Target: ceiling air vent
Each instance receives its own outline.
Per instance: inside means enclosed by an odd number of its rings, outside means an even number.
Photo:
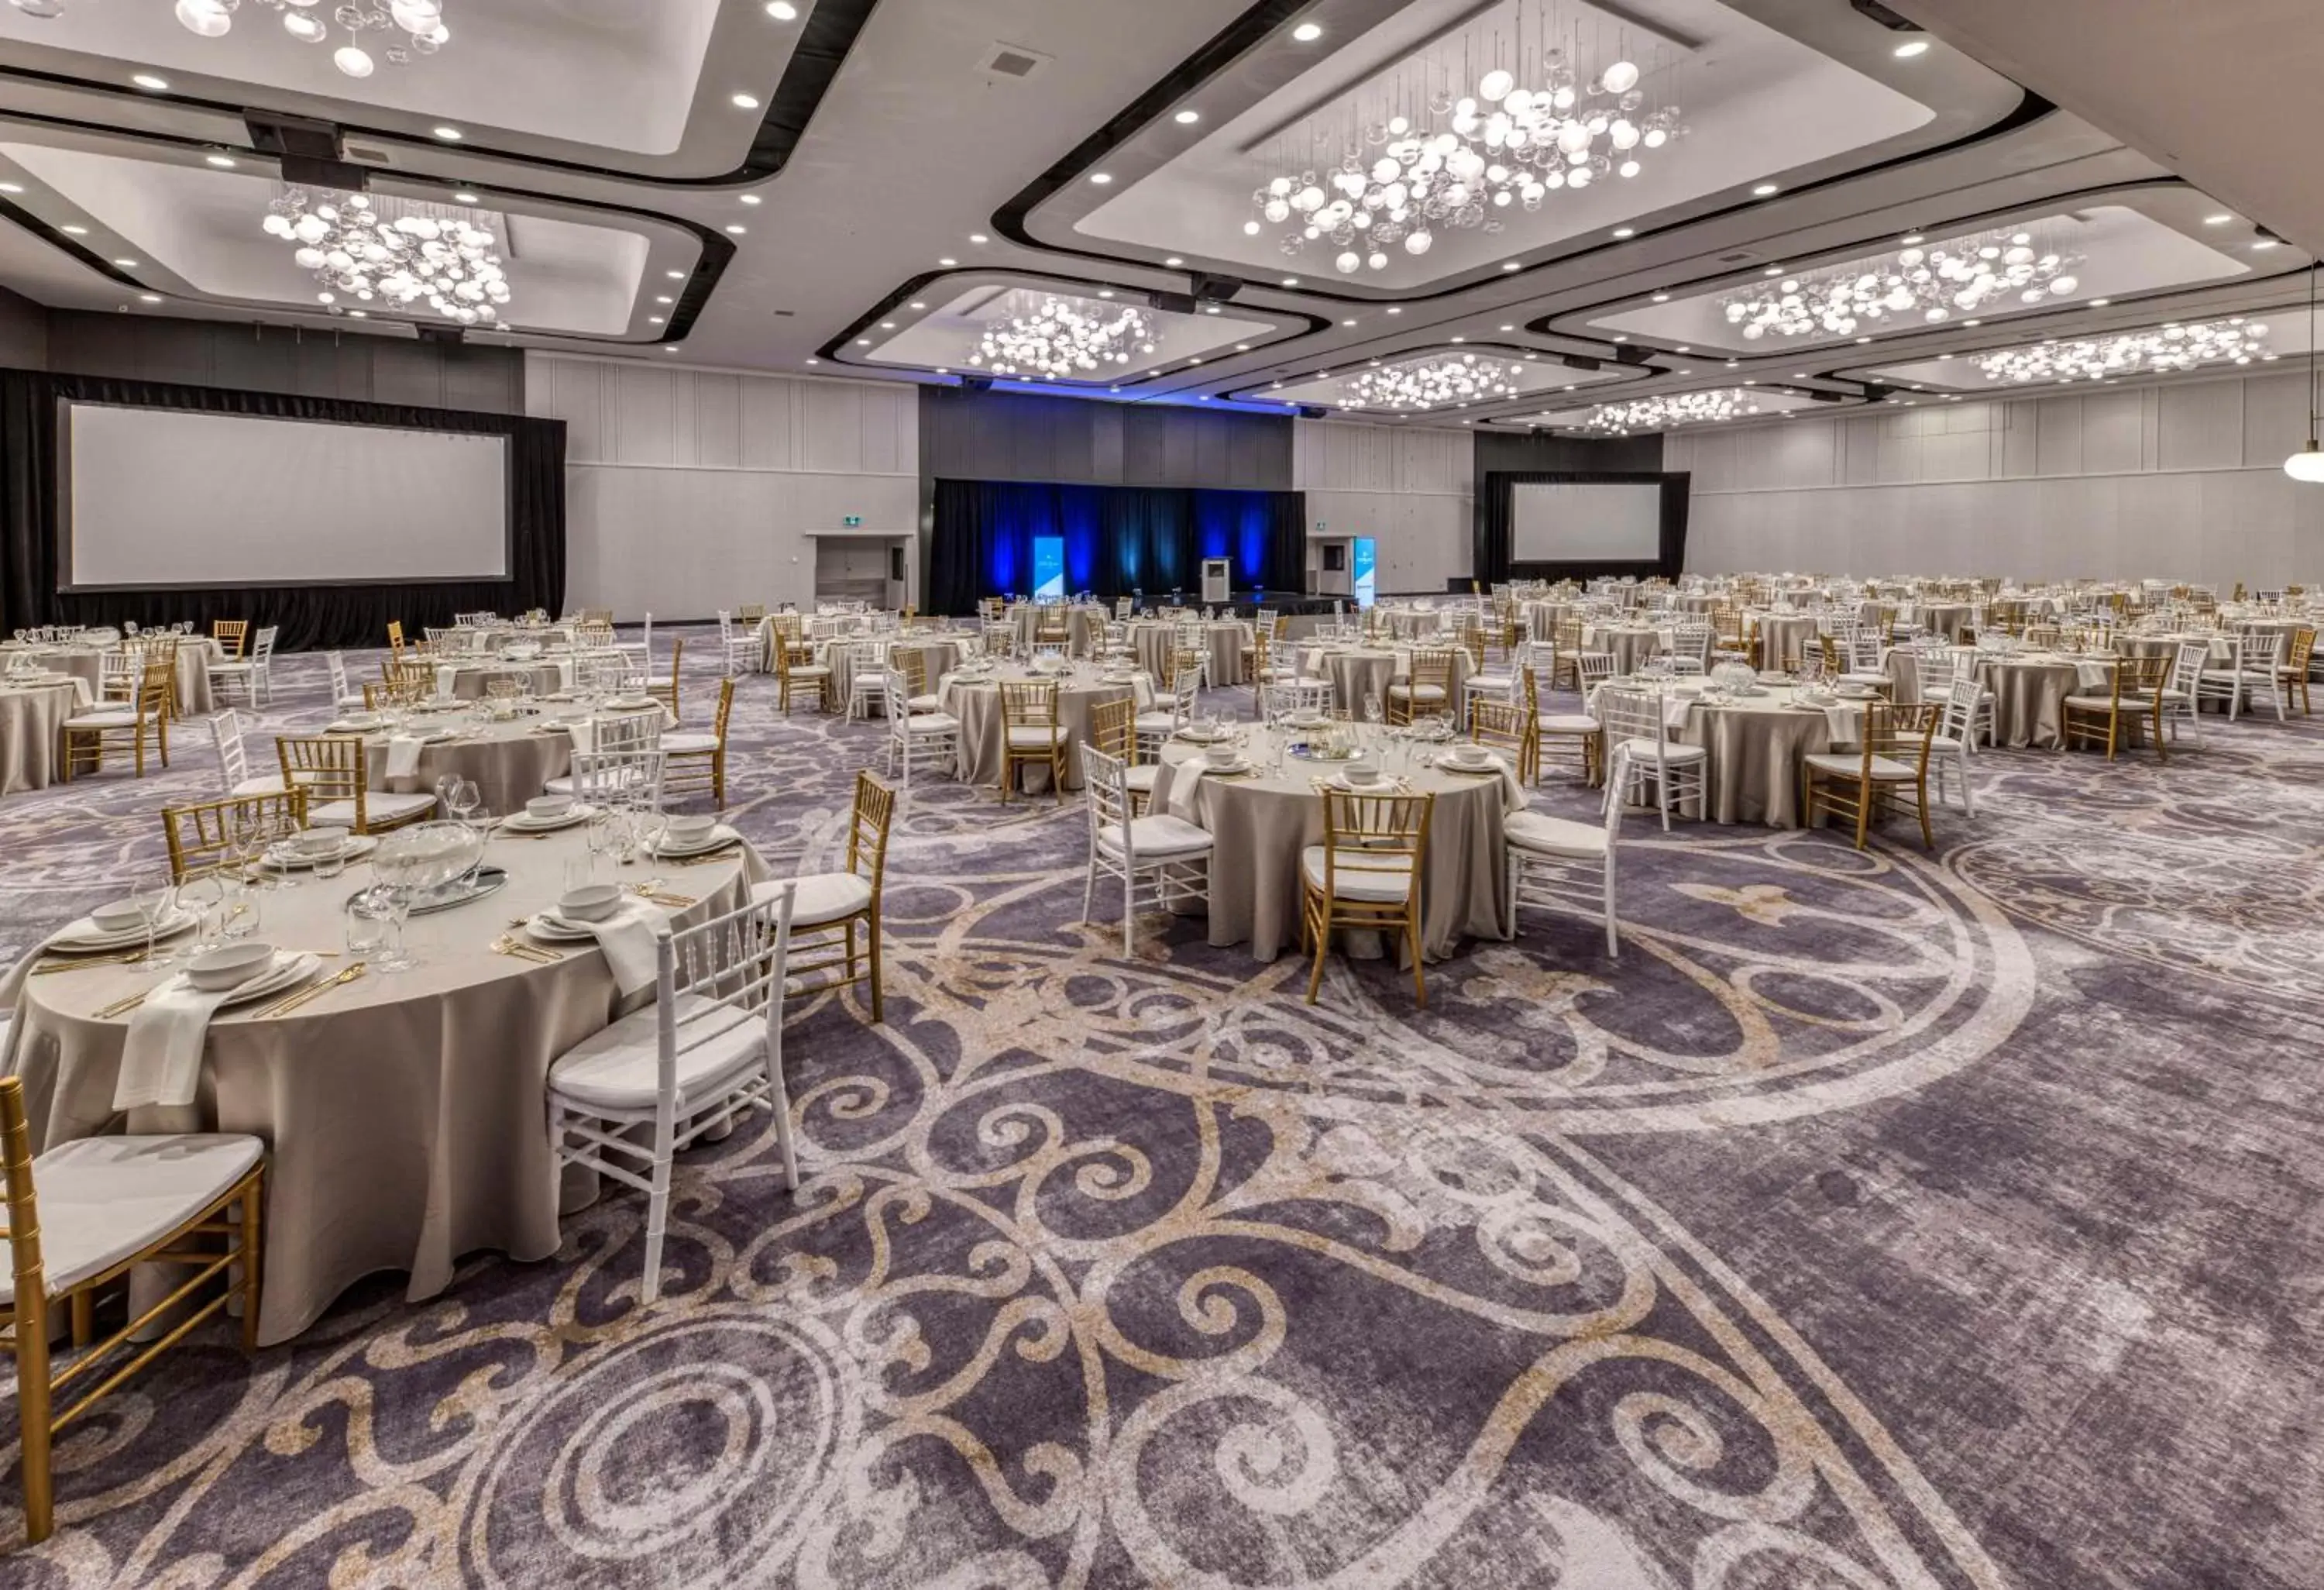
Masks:
[[[979,69],[988,76],[1023,80],[1032,78],[1051,64],[1053,58],[1026,48],[997,42],[980,61]]]
[[[1853,9],[1883,26],[1897,32],[1919,32],[1923,31],[1918,24],[1898,14],[1879,0],[1850,0]]]
[[[1738,250],[1717,256],[1717,263],[1729,265],[1736,265],[1756,262],[1760,256],[1752,250]]]
[[[350,162],[368,165],[392,167],[398,163],[394,152],[384,147],[349,142],[344,145],[345,157]]]

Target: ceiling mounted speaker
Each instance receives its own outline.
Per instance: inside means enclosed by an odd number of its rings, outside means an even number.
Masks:
[[[1618,363],[1628,365],[1643,365],[1648,362],[1648,350],[1634,345],[1620,345],[1614,349],[1614,357]]]
[[[1191,315],[1198,311],[1198,300],[1190,294],[1164,291],[1155,291],[1148,294],[1149,305],[1157,311],[1185,315]]]
[[[424,343],[450,347],[461,346],[465,339],[466,330],[464,327],[430,324],[421,324],[415,328],[419,339]]]
[[[1239,278],[1199,273],[1193,277],[1193,294],[1197,300],[1222,303],[1232,300],[1248,284]]]
[[[991,378],[984,376],[964,375],[960,378],[960,386],[963,391],[978,393],[991,392],[994,384]]]
[[[1316,405],[1300,405],[1297,410],[1298,417],[1308,420],[1322,420],[1327,418],[1329,411],[1323,407]]]

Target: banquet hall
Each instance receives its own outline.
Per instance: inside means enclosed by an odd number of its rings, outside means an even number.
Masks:
[[[2314,1590],[2324,1584],[2324,720],[2312,712],[2324,611],[2324,211],[2310,8],[2264,0],[0,0],[0,1586],[1346,1587],[1350,1590]]]

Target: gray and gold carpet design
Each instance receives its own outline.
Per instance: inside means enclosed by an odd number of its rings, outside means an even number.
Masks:
[[[807,1182],[791,1197],[765,1120],[682,1160],[661,1302],[637,1307],[641,1201],[614,1197],[573,1217],[553,1262],[474,1256],[446,1296],[410,1305],[396,1276],[367,1282],[299,1342],[245,1361],[221,1334],[162,1361],[62,1444],[59,1536],[0,1560],[0,1583],[29,1587],[928,1585],[1425,1586],[1446,1590],[2313,1589],[2324,1581],[2324,730],[2221,724],[2168,765],[2029,753],[1979,757],[1977,820],[1942,814],[1937,853],[1750,829],[1626,825],[1618,961],[1590,920],[1527,913],[1521,933],[1433,967],[1425,1013],[1389,965],[1335,962],[1317,1007],[1301,1003],[1305,965],[1205,946],[1199,921],[1150,920],[1129,960],[1108,908],[1080,927],[1084,812],[918,780],[889,861],[887,1023],[832,997],[799,1011],[789,1051]],[[160,858],[157,804],[210,790],[207,739],[187,733],[166,778],[88,781],[0,803],[4,961]],[[777,713],[771,679],[749,679],[735,716],[735,819],[776,864],[835,865],[850,782],[885,746],[880,728]],[[321,721],[322,667],[294,658],[268,727]],[[0,1483],[0,1531],[22,1539],[14,1472]],[[1536,803],[1577,817],[1588,798],[1559,788]]]

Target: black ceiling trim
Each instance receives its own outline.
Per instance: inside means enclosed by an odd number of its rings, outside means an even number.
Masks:
[[[1021,246],[1045,254],[1100,262],[1110,265],[1148,267],[1154,263],[1130,255],[1053,245],[1032,236],[1026,222],[1035,209],[1141,130],[1165,110],[1193,93],[1238,55],[1257,44],[1290,16],[1306,8],[1310,0],[1263,0],[1009,200],[993,217],[992,228]],[[2054,112],[2056,106],[2016,84],[2020,97],[2017,106],[1995,123],[1957,139],[1787,189],[1786,198],[1811,193],[1956,152],[2013,133]],[[1554,254],[1515,273],[1496,270],[1425,292],[1393,298],[1335,293],[1304,286],[1292,291],[1329,303],[1370,306],[1428,303],[1466,293],[1491,281],[1521,280],[1539,270],[1563,265],[1637,240],[1603,241]],[[1764,200],[1747,199],[1637,233],[1641,239],[1760,207]]]
[[[1333,365],[1333,375],[1326,377],[1310,374],[1282,382],[1286,387],[1323,379],[1339,379],[1430,357],[1487,353],[1513,356],[1517,361],[1554,365],[1558,367],[1584,371],[1611,367],[1612,362],[1589,355],[1563,353],[1508,343],[1469,341],[1458,344],[1439,338],[1399,353],[1382,356],[1359,356],[1358,363]],[[1437,410],[1392,412],[1368,411],[1343,414],[1327,402],[1320,403],[1335,416],[1364,420],[1443,417],[1448,411]],[[1263,395],[1273,388],[1267,387],[1231,389],[1218,395],[1234,401],[1318,402],[1311,399],[1284,400]],[[1543,395],[1568,396],[1560,391],[1553,393],[1526,393],[1472,403],[1471,409],[1497,409],[1514,403],[1525,403]],[[1633,373],[1630,380],[1615,382],[1607,390],[1616,390],[1668,372],[1644,365],[1623,367]]]
[[[142,293],[152,291],[76,238],[60,233],[10,199],[0,199],[0,217],[18,226],[98,274]]]
[[[678,189],[753,185],[777,175],[786,166],[880,0],[817,0],[806,20],[742,165],[725,174],[701,178],[665,178],[620,168],[528,154],[475,141],[445,146],[401,131],[349,122],[337,124],[342,133],[430,149],[456,148],[465,153],[539,169],[576,172],[612,181]],[[0,82],[19,81],[69,88],[134,102],[165,104],[241,119],[252,110],[274,115],[266,107],[170,92],[148,93],[115,82],[14,66],[0,67]],[[18,118],[116,135],[157,136],[106,124],[11,113]],[[189,139],[206,147],[248,153],[230,146]]]
[[[933,368],[875,364],[855,358],[846,351],[862,332],[919,294],[927,284],[957,275],[1023,275],[1067,287],[1111,291],[1139,297],[1155,290],[1111,281],[1069,276],[1021,267],[983,266],[939,269],[914,276],[823,345],[816,356],[853,368],[891,374],[912,370],[933,375]],[[1332,321],[1301,310],[1274,310],[1253,304],[1246,306],[1254,313],[1305,321],[1305,329],[1292,329],[1268,341],[1252,344],[1252,356],[1268,350],[1282,350],[1333,325]],[[1120,395],[1093,383],[1035,383],[1060,393],[1081,393],[1105,398],[1126,394],[1130,387],[1148,385],[1175,375],[1185,375],[1191,367],[1180,365],[1148,372],[1116,384],[1124,390]],[[1245,356],[1229,353],[1219,357]]]

